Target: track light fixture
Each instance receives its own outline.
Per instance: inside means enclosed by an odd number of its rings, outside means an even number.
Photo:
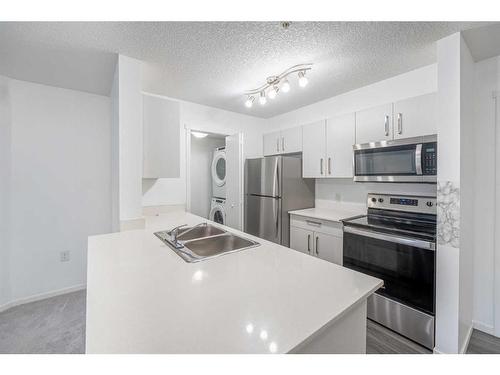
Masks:
[[[301,65],[296,65],[286,70],[282,73],[278,75],[268,77],[265,84],[255,89],[247,91],[245,94],[247,97],[245,104],[246,108],[251,108],[256,95],[259,95],[259,103],[264,106],[267,102],[267,96],[271,99],[275,99],[280,91],[286,93],[290,91],[291,86],[287,77],[294,73],[298,73],[298,82],[300,87],[305,87],[308,83],[308,78],[305,76],[307,71],[312,69],[312,64],[299,64]]]
[[[305,71],[301,71],[298,73],[299,81],[299,86],[301,87],[305,87],[308,83],[308,79],[305,75]]]
[[[275,85],[269,90],[268,95],[268,97],[271,99],[275,99],[279,91],[279,89],[277,85]]]
[[[254,100],[255,100],[254,96],[248,96],[247,100],[245,101],[245,105],[247,108],[251,108],[253,105]]]
[[[260,92],[259,101],[259,102],[261,105],[265,105],[267,101],[265,92],[264,90]]]

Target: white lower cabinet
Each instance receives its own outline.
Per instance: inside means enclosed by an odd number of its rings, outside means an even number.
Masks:
[[[296,227],[291,227],[290,232],[290,246],[292,249],[300,251],[313,256],[313,252],[312,244],[314,240],[314,233],[315,232]]]
[[[336,264],[342,265],[343,249],[343,240],[342,225],[339,223],[293,215],[291,216],[290,237],[290,248],[311,255]]]
[[[328,234],[318,232],[314,232],[314,252],[316,256],[327,261],[341,265],[342,265],[343,249],[343,237],[339,237]]]

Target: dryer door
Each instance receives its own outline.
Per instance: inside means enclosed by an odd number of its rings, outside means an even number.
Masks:
[[[224,152],[220,152],[215,154],[212,164],[212,178],[216,185],[220,187],[224,185],[226,181],[226,161],[225,154]]]

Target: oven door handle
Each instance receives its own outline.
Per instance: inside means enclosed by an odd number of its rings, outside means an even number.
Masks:
[[[365,229],[361,229],[349,226],[344,226],[344,232],[363,236],[396,243],[428,250],[435,251],[435,244],[434,242],[397,235],[388,234]]]

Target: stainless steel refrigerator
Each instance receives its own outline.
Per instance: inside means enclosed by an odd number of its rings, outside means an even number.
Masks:
[[[285,246],[289,246],[289,216],[288,211],[299,209],[314,207],[315,191],[314,179],[302,179],[302,159],[297,156],[269,156],[264,158],[252,159],[247,159],[245,163],[245,184],[244,231],[248,233]]]

